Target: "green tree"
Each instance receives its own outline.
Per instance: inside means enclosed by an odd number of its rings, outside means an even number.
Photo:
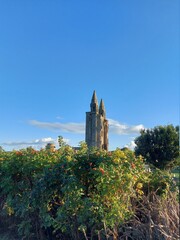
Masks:
[[[166,126],[157,126],[152,129],[142,130],[140,131],[141,135],[136,138],[135,140],[136,148],[135,146],[135,151],[136,155],[142,155],[148,163],[152,164],[156,167],[162,169],[175,167],[173,166],[177,165],[177,161],[179,154],[179,126],[175,127],[172,125],[168,125]]]
[[[66,145],[66,144],[62,136],[58,136],[58,143],[60,148]]]

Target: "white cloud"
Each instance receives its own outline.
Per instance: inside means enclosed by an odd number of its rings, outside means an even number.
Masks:
[[[117,121],[112,119],[108,119],[109,123],[109,132],[113,133],[114,134],[122,135],[135,134],[139,134],[141,129],[144,129],[144,127],[141,123],[140,125],[129,126],[125,124],[123,124]]]
[[[50,138],[52,137],[46,137],[48,138],[37,139],[31,142],[34,142],[36,144],[49,143],[53,143],[57,140]]]
[[[57,122],[53,123],[47,122],[42,122],[35,120],[30,120],[29,123],[34,126],[41,128],[47,129],[55,131],[60,131],[72,133],[77,133],[84,134],[85,130],[85,124],[83,123],[63,123]]]
[[[30,141],[19,141],[9,142],[1,143],[4,145],[9,146],[13,146],[28,145],[35,145],[47,143],[51,143],[55,141],[55,140],[50,137],[47,138],[37,139]]]
[[[59,131],[71,133],[81,134],[85,134],[85,124],[83,123],[63,123],[57,122],[53,123],[49,122],[43,122],[35,120],[30,120],[29,123],[34,126],[41,128],[48,129],[54,131]],[[144,128],[145,127],[141,124],[139,125],[129,126],[125,124],[123,124],[116,120],[110,119],[108,119],[109,123],[109,133],[117,134],[118,135],[139,134],[140,130]]]
[[[136,145],[134,141],[129,142],[131,143],[125,145],[124,147],[126,147],[132,150],[135,150],[133,149],[137,146]]]
[[[37,149],[43,148],[45,147],[47,143],[54,143],[56,146],[57,148],[58,144],[58,138],[54,139],[50,137],[45,138],[37,139],[30,141],[21,141],[5,142],[0,145],[10,147],[12,149],[16,149],[25,148],[29,146],[30,146]],[[69,142],[69,139],[64,139],[63,137],[63,141],[67,143]]]

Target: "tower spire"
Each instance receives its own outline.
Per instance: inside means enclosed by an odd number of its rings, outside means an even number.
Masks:
[[[103,100],[101,98],[99,110],[99,114],[105,117],[106,114]]]
[[[98,102],[95,90],[94,90],[91,102],[90,106],[91,108],[91,112],[98,112]]]
[[[90,112],[86,112],[86,132],[85,136],[86,142],[88,147],[96,147],[100,149],[108,150],[108,121],[106,118],[105,113],[105,109],[103,100],[101,98],[99,109],[98,106],[98,102],[96,94],[96,93],[94,90],[90,105],[91,109],[91,111]]]

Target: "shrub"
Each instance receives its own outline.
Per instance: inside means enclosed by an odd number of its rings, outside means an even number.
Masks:
[[[160,197],[158,201],[163,197],[166,198],[168,193],[171,188],[171,180],[164,175],[160,175],[160,172],[147,173],[144,167],[143,161],[141,157],[136,157],[132,151],[127,150],[123,151],[117,149],[113,152],[102,151],[95,149],[88,150],[83,144],[76,153],[70,146],[64,145],[58,150],[53,152],[44,150],[38,151],[30,148],[19,151],[5,152],[1,152],[0,157],[0,194],[1,218],[3,214],[5,224],[23,239],[73,239],[77,240],[84,239],[107,239],[108,236],[116,239],[120,231],[120,226],[124,226],[126,222],[131,220],[137,211],[135,206],[142,206],[137,204],[144,201],[151,192],[155,192]]]

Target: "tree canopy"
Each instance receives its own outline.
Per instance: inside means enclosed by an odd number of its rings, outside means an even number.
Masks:
[[[145,129],[141,130],[140,134],[135,140],[136,148],[135,146],[135,151],[136,155],[142,155],[148,163],[152,164],[156,167],[161,168],[159,169],[169,168],[175,166],[177,163],[177,159],[179,155],[179,126],[175,127],[172,125],[168,125],[166,126],[157,126],[151,129]]]

